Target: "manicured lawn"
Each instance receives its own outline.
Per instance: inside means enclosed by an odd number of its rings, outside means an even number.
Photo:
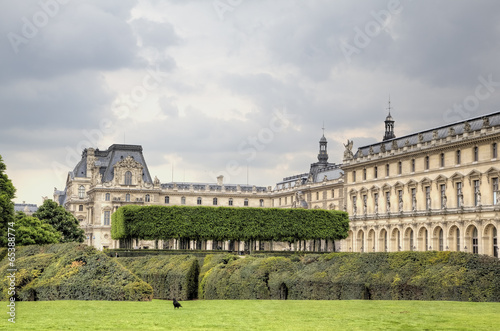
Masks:
[[[500,330],[500,303],[481,303],[426,301],[271,301],[267,300],[241,301],[214,301],[206,300],[180,302],[184,308],[174,309],[171,301],[155,300],[151,302],[68,301],[18,302],[16,306],[16,322],[15,326],[8,322],[6,302],[0,302],[4,312],[1,314],[0,329],[21,330],[206,330],[442,330]]]

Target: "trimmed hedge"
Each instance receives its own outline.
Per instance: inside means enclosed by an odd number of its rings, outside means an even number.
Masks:
[[[456,252],[431,252],[364,253],[333,253],[326,255],[307,255],[288,258],[280,257],[232,259],[226,256],[224,262],[214,265],[214,258],[207,256],[200,277],[200,299],[298,299],[333,300],[337,299],[424,300],[474,301],[478,302],[489,301],[500,302],[500,261],[494,257]]]
[[[16,299],[23,301],[52,300],[115,300],[148,301],[152,299],[153,288],[147,284],[115,261],[96,249],[82,244],[73,243],[37,246],[33,245],[16,248],[16,257],[15,266],[17,270],[16,275]],[[0,299],[4,300],[8,299],[7,278],[2,276],[2,291]],[[8,267],[6,258],[0,264],[0,275],[6,275]]]
[[[215,240],[263,240],[286,241],[320,239],[328,239],[335,240],[347,238],[349,223],[348,214],[341,211],[315,209],[311,210],[301,209],[257,208],[215,207],[169,206],[141,206],[127,205],[119,208],[112,216],[111,234],[113,239],[124,239],[135,238],[149,240],[180,238]]]
[[[152,286],[154,293],[154,298],[159,299],[170,299],[175,298],[179,300],[189,300],[198,298],[198,287],[199,265],[197,257],[186,255],[174,255],[170,256],[164,255],[158,256],[130,257],[118,258],[118,262],[146,282]]]

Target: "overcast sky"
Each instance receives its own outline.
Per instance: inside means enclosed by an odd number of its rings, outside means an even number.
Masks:
[[[86,146],[104,149],[115,143],[142,144],[150,173],[164,183],[172,181],[215,182],[217,175],[224,174],[226,183],[256,184],[271,187],[284,177],[308,171],[310,163],[317,161],[318,143],[324,131],[328,142],[329,162],[341,163],[346,139],[354,139],[354,148],[381,140],[390,95],[396,137],[497,111],[500,107],[500,1],[312,1],[208,0],[132,1],[4,0],[0,5],[0,151],[17,191],[16,202],[41,203],[43,195],[52,198],[54,187],[64,189],[67,173],[73,169]]]

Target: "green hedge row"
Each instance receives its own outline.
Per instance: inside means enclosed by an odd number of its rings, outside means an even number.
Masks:
[[[16,299],[23,301],[52,300],[119,300],[146,301],[152,299],[153,290],[150,285],[143,281],[112,259],[94,248],[76,243],[41,245],[35,245],[16,247],[16,257],[15,266],[17,270],[15,282],[16,288]],[[9,299],[6,274],[9,267],[5,258],[0,264],[0,275],[2,275],[2,287],[1,300]]]
[[[269,257],[265,258],[247,257],[243,259],[226,256],[212,257],[207,256],[205,263],[201,270],[199,292],[200,298],[207,299],[308,299],[323,300],[348,299],[413,300],[489,301],[500,302],[500,261],[493,257],[457,252],[432,252],[363,253],[333,253],[325,255],[306,255],[299,257]]]
[[[154,293],[154,298],[159,299],[170,299],[175,298],[179,300],[189,300],[198,298],[198,287],[199,265],[197,257],[188,255],[161,255],[157,256],[131,257],[118,257],[118,262],[146,282],[152,286]]]
[[[329,239],[334,240],[347,238],[348,233],[349,221],[347,212],[328,210],[319,210],[263,208],[207,207],[175,206],[139,206],[127,205],[119,208],[112,216],[112,224],[111,233],[113,239],[119,239],[136,238],[148,240],[179,238],[188,238],[198,240],[263,240],[286,241],[318,239]]]

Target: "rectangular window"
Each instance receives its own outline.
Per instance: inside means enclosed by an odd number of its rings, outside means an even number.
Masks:
[[[426,186],[425,188],[426,198],[426,210],[430,210],[431,208],[431,203],[430,190],[430,186]]]
[[[389,164],[386,164],[386,177],[389,177],[389,172],[390,168]]]
[[[492,179],[493,199],[492,204],[495,205],[499,204],[499,194],[498,189],[499,191],[498,183],[499,185],[499,179],[497,178],[492,178]]]
[[[412,159],[411,162],[411,172],[415,172],[415,159]]]
[[[112,212],[108,211],[104,211],[104,225],[110,225],[110,213]]]
[[[386,197],[386,210],[388,214],[390,211],[390,192],[387,192],[385,193]]]
[[[352,181],[355,182],[356,182],[356,171],[353,171],[352,174]]]
[[[316,200],[319,200],[319,192],[316,192]],[[286,200],[285,203],[286,205]]]
[[[473,149],[473,161],[476,162],[478,161],[478,148],[476,145]]]
[[[441,200],[441,208],[444,209],[446,208],[446,188],[445,184],[441,184],[440,186]]]
[[[461,182],[457,182],[456,184],[457,202],[457,208],[460,208],[462,206],[463,202],[462,188],[462,184]]]
[[[402,162],[400,162],[402,161],[398,162],[398,174],[401,175],[402,173]]]
[[[480,203],[480,195],[479,180],[475,180],[473,181],[474,193],[474,206],[478,206]]]
[[[331,191],[331,198],[334,198],[335,196],[335,191],[333,188]]]
[[[495,159],[497,158],[497,143],[493,143],[492,146],[492,158]]]
[[[375,166],[374,169],[374,178],[376,179],[378,176],[378,167]]]
[[[412,210],[415,211],[416,209],[416,188],[412,188],[411,190],[412,202]]]
[[[378,212],[378,197],[379,197],[378,193],[374,193],[374,209],[377,214]]]
[[[425,164],[424,166],[426,171],[427,170],[429,169],[429,156],[426,156],[425,158],[425,162],[424,160]]]
[[[461,151],[459,150],[457,150],[456,155],[456,163],[457,165],[461,164]]]
[[[445,165],[445,157],[444,153],[441,153],[440,156],[440,167],[444,167]]]
[[[398,210],[401,212],[403,209],[403,192],[402,190],[398,190]]]
[[[367,178],[367,173],[366,169],[363,169],[363,180],[366,180]]]

